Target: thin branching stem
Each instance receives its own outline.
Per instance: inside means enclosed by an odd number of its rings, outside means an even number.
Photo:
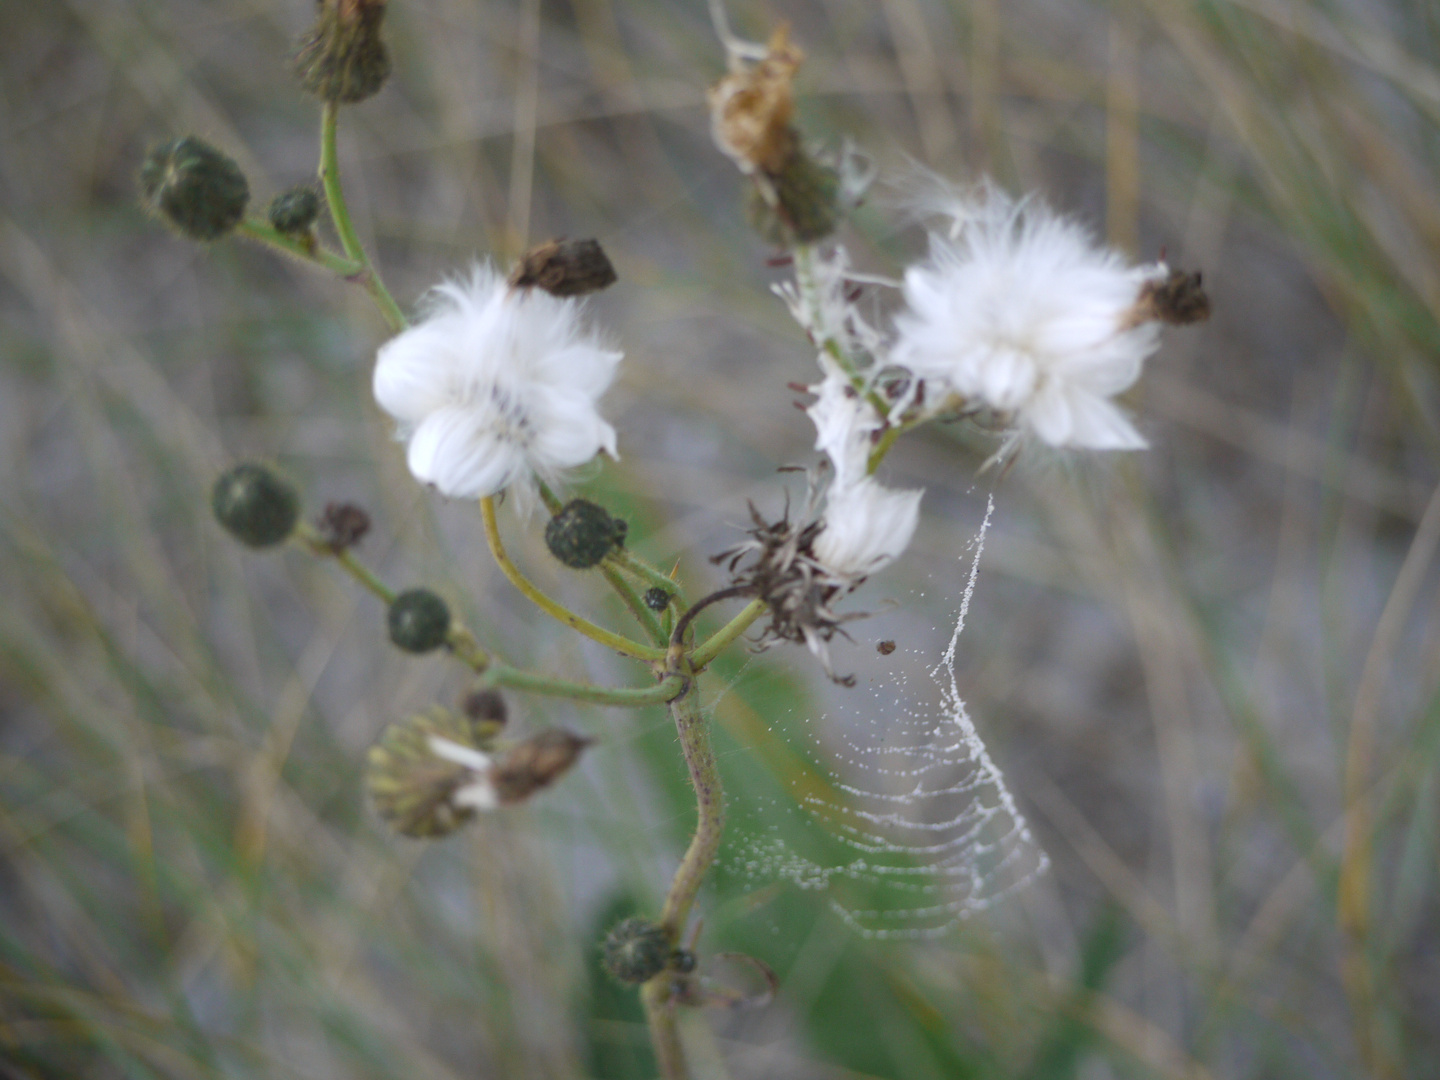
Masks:
[[[487,496],[480,500],[486,538],[496,563],[508,580],[541,610],[593,640],[621,654],[642,660],[653,661],[664,659],[667,651],[656,646],[646,646],[594,624],[546,595],[528,580],[507,554],[499,533],[493,497]]]
[[[766,610],[766,603],[758,598],[753,600],[728,623],[693,651],[690,658],[691,663],[696,671],[700,671],[711,663],[718,655],[743,634]]]
[[[324,247],[314,242],[307,243],[302,237],[279,232],[266,222],[256,218],[250,218],[241,222],[236,229],[240,235],[296,259],[329,271],[340,277],[349,278],[363,270],[362,266],[340,253]]]
[[[324,190],[332,221],[346,256],[360,268],[345,277],[363,286],[372,297],[394,332],[402,330],[408,325],[405,315],[386,287],[364,248],[353,225],[340,181],[336,137],[339,107],[337,102],[327,101],[322,108],[321,143],[319,178]]]

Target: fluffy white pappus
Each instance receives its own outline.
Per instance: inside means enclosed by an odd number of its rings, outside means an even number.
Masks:
[[[854,389],[850,380],[830,361],[825,380],[808,388],[818,399],[805,410],[817,429],[815,448],[828,455],[834,470],[833,486],[838,489],[853,485],[865,477],[874,433],[883,426],[883,421],[870,403]],[[828,358],[822,355],[822,367]]]
[[[917,526],[922,490],[889,490],[871,477],[846,485],[836,484],[830,488],[823,517],[824,528],[815,539],[813,547],[815,558],[828,570],[839,577],[860,578],[876,571],[896,558],[908,547]]]
[[[540,289],[514,289],[488,264],[476,264],[468,279],[448,281],[432,290],[425,318],[380,347],[372,385],[378,404],[397,421],[397,437],[408,441],[407,459],[412,475],[450,497],[472,498],[493,495],[536,478],[551,482],[564,470],[584,464],[602,450],[616,457],[616,431],[597,412],[597,402],[611,383],[622,354],[607,348],[583,326],[579,301],[554,297]]]
[[[897,316],[892,360],[927,381],[927,399],[936,403],[948,395],[1013,417],[1019,434],[1031,433],[1050,446],[1137,450],[1147,445],[1130,420],[1110,399],[1136,382],[1146,358],[1158,348],[1159,324],[1136,319],[1142,286],[1166,272],[1163,265],[1131,267],[1120,254],[1096,245],[1082,225],[1062,218],[1036,200],[1016,201],[988,185],[970,200],[956,196],[931,204],[953,219],[949,235],[931,233],[929,259],[907,270],[902,291],[907,308]]]

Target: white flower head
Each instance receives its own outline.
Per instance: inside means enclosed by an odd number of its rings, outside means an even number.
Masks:
[[[829,488],[823,519],[824,527],[813,543],[814,557],[835,577],[861,578],[876,571],[896,558],[907,548],[917,527],[922,490],[888,490],[872,477],[866,477],[847,486],[837,482]]]
[[[856,483],[866,475],[869,456],[874,444],[874,433],[883,428],[884,422],[868,399],[854,388],[850,379],[831,362],[824,381],[807,388],[818,399],[805,410],[818,431],[814,448],[827,454],[834,469],[834,486],[843,487]]]
[[[931,233],[929,259],[906,272],[903,290],[906,308],[896,319],[897,338],[890,358],[926,381],[928,401],[956,395],[969,406],[987,408],[1012,417],[1019,433],[1031,433],[1050,446],[1124,450],[1144,447],[1144,439],[1111,399],[1137,381],[1145,359],[1158,348],[1159,323],[1139,316],[1141,291],[1167,273],[1163,264],[1132,268],[1119,253],[1097,246],[1082,226],[1058,216],[1036,200],[1016,201],[988,185],[968,199],[952,194],[931,204],[953,219],[948,235]]]
[[[586,463],[602,450],[616,456],[616,430],[599,415],[595,404],[613,380],[622,353],[608,349],[582,325],[580,303],[535,289],[514,289],[488,264],[476,264],[468,279],[448,281],[432,290],[427,316],[380,348],[373,383],[376,400],[398,423],[398,436],[408,441],[407,462],[414,476],[450,497],[480,498],[535,479],[554,481],[561,471]]]

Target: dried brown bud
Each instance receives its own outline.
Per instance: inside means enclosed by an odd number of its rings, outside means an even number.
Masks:
[[[322,514],[315,524],[321,542],[333,552],[338,554],[356,545],[368,532],[371,526],[369,514],[356,504],[331,502],[326,505]]]
[[[720,149],[733,159],[745,173],[760,171],[773,174],[781,171],[798,146],[798,136],[791,125],[794,109],[792,86],[795,73],[804,59],[802,51],[788,41],[788,26],[783,24],[776,29],[767,46],[766,56],[752,66],[725,76],[708,93],[714,139]]]
[[[508,709],[504,698],[499,691],[491,687],[481,687],[468,692],[461,701],[461,710],[473,723],[477,732],[488,738],[496,737],[503,731],[508,719]]]
[[[1129,321],[1132,326],[1149,321],[1158,321],[1172,325],[1186,325],[1207,320],[1210,314],[1210,303],[1202,285],[1201,271],[1188,272],[1171,269],[1164,278],[1148,281],[1142,289]]]
[[[876,648],[877,652],[883,656],[888,656],[894,653],[896,646],[896,641],[887,639],[877,643]]]
[[[497,757],[487,779],[493,787],[497,803],[503,806],[521,802],[538,790],[552,783],[572,767],[592,740],[561,729],[548,729],[512,747]]]
[[[568,297],[584,295],[602,290],[618,280],[614,268],[597,240],[553,240],[535,247],[524,255],[510,276],[509,283],[513,288],[537,287],[557,297]]]

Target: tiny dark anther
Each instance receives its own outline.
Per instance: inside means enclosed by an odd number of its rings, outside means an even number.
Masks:
[[[537,287],[557,297],[581,296],[599,291],[615,283],[617,276],[613,266],[597,240],[554,240],[540,245],[524,255],[509,278],[509,285],[518,288]]]

